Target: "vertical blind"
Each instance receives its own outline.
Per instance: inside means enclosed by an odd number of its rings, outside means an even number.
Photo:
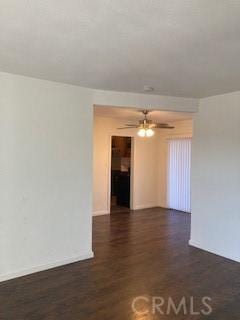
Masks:
[[[169,140],[168,149],[168,207],[174,209],[186,212],[191,212],[190,191],[190,183],[191,161],[191,139],[173,139]]]

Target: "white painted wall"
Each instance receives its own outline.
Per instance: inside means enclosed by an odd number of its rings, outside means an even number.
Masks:
[[[144,94],[125,92],[108,91],[98,90],[93,90],[93,100],[94,104],[98,105],[107,106],[131,107],[135,107],[139,109],[158,109],[166,111],[192,112],[198,112],[198,99],[190,98],[177,97],[163,96],[151,94]]]
[[[118,130],[117,128],[122,126],[126,121],[115,119],[100,117],[94,117],[94,153],[93,168],[94,186],[93,215],[109,213],[109,194],[110,180],[111,142],[111,136],[113,135],[134,137],[133,149],[134,165],[132,173],[133,175],[133,209],[137,209],[157,206],[157,181],[156,177],[157,163],[157,137],[153,137],[149,139],[145,139],[138,137],[136,129],[122,130]]]
[[[240,202],[239,198],[240,192],[240,92],[236,92],[203,99],[200,102],[200,109],[194,120],[193,154],[192,159],[192,220],[191,239],[190,244],[203,249],[240,262]]]
[[[197,111],[197,100],[189,99],[160,97],[137,94],[109,93],[4,73],[0,73],[0,230],[0,281],[6,279],[91,256],[92,172],[92,104],[139,106],[138,102],[160,110]],[[200,112],[195,116],[193,154],[192,187],[192,217],[191,244],[235,260],[240,261],[240,214],[239,192],[240,188],[240,150],[239,146],[240,136],[240,92],[236,92],[200,100]],[[154,191],[144,199],[150,186],[143,175],[136,183],[136,187],[144,186],[143,192],[138,194],[135,205],[139,207],[148,203],[154,204],[156,200]],[[163,172],[159,172],[157,186],[160,191],[157,195],[157,203],[163,207],[165,202],[164,187],[160,185],[165,178]],[[146,152],[142,154],[139,171],[145,171],[148,160],[153,168],[156,160],[148,158],[152,148],[151,141]],[[158,152],[162,155],[166,146],[165,138],[158,143]],[[98,198],[94,210],[102,210],[102,205]],[[160,156],[158,162],[164,164],[165,158]],[[103,169],[106,164],[106,157],[103,161]]]
[[[197,99],[189,99],[125,93],[100,91],[31,78],[0,72],[0,214],[0,281],[47,268],[92,256],[92,149],[92,120],[93,104],[117,105],[130,106],[140,106],[145,103],[147,107],[156,104],[156,109],[196,112],[198,103]],[[144,195],[139,195],[145,202]]]
[[[0,178],[0,280],[4,280],[43,269],[92,256],[92,225],[90,213],[92,209],[92,103],[90,91],[72,86],[6,74],[0,74],[0,119],[1,123]]]

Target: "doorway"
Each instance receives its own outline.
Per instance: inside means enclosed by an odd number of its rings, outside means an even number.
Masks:
[[[112,136],[111,139],[111,184],[110,203],[111,213],[130,209],[131,194],[131,165],[132,161],[131,157],[132,151],[132,138],[127,136]]]

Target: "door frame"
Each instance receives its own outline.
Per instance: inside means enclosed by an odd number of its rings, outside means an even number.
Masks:
[[[115,136],[123,137],[127,137],[131,138],[131,161],[130,180],[130,210],[134,210],[134,164],[135,144],[135,140],[133,135],[116,134],[112,134],[109,136],[108,151],[108,186],[107,207],[107,211],[110,215],[111,211],[111,175],[112,155],[112,137]]]

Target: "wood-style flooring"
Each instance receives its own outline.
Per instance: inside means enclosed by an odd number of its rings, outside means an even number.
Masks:
[[[0,284],[0,320],[7,320],[141,320],[164,319],[192,319],[229,320],[240,319],[240,264],[231,261],[194,248],[188,245],[190,226],[190,214],[155,208],[130,212],[120,212],[105,216],[94,217],[93,230],[93,246],[95,258],[5,282]],[[187,314],[180,313],[176,316],[171,312],[167,316],[166,311],[167,304],[163,305],[164,315],[152,312],[152,297],[160,297],[168,303],[170,297],[177,304],[184,296],[187,302]],[[202,303],[201,299],[205,296],[211,297],[212,314],[208,316],[190,314],[190,301],[194,300],[194,312],[200,311]],[[143,296],[147,299],[136,305],[138,311],[148,310],[147,314],[134,313],[131,307],[133,299],[139,296]]]

